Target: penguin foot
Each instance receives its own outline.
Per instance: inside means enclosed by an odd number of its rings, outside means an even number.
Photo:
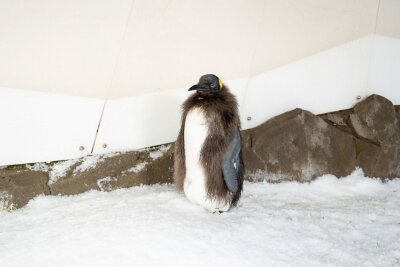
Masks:
[[[215,209],[208,209],[209,212],[217,214],[221,214],[229,211],[230,210],[230,206],[229,208]]]

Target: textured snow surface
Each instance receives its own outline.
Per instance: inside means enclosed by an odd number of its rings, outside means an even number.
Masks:
[[[149,153],[150,158],[152,158],[154,160],[161,157],[162,156],[169,150],[171,146],[170,144],[168,145],[162,145],[155,148],[146,148],[138,150],[139,152],[144,151],[148,151]]]
[[[148,162],[142,162],[133,167],[123,172],[124,174],[129,173],[137,173],[145,169],[148,164]]]
[[[264,183],[245,183],[243,196],[238,206],[227,213],[209,213],[187,201],[183,195],[175,192],[172,185],[158,185],[137,187],[109,192],[92,191],[76,196],[39,196],[22,209],[10,213],[0,212],[0,266],[205,266],[400,266],[400,179],[383,183],[378,180],[365,178],[358,171],[346,178],[338,179],[332,176],[324,176],[309,184],[289,183],[272,184]]]
[[[49,177],[49,185],[53,184],[54,183],[60,179],[60,178],[65,176],[67,173],[67,172],[71,167],[79,162],[79,160],[75,159],[72,160],[62,161],[56,163],[50,168]]]

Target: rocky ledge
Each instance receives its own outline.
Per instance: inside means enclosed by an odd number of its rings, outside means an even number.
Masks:
[[[284,180],[309,181],[323,174],[332,174],[338,177],[346,176],[357,167],[362,168],[366,176],[370,177],[389,178],[400,177],[400,109],[385,98],[377,95],[371,95],[352,109],[323,114],[317,116],[305,110],[297,109],[285,113],[275,117],[255,128],[243,131],[244,145],[244,155],[248,177],[257,180],[267,175],[273,180],[280,181]]]
[[[318,115],[302,109],[296,109],[277,116],[255,128],[243,131],[243,154],[246,167],[246,179],[256,181],[268,179],[269,182],[294,181],[306,182],[324,174],[332,174],[340,178],[349,174],[357,167],[362,168],[367,176],[388,179],[400,176],[400,106],[395,106],[386,98],[376,95],[371,95],[351,109]],[[115,153],[104,155],[93,155],[78,159],[58,162],[0,167],[0,209],[9,210],[22,207],[31,199],[39,194],[52,195],[66,195],[77,194],[90,190],[109,191],[143,184],[166,183],[172,182],[173,164],[173,143],[137,151]]]

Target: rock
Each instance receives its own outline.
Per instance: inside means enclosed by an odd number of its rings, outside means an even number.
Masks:
[[[353,134],[353,129],[350,127],[348,122],[351,111],[350,109],[346,110],[343,110],[319,115],[317,116],[323,119],[329,124],[343,131]]]
[[[349,118],[349,123],[358,137],[368,142],[375,144],[381,148],[379,152],[379,159],[373,167],[367,166],[373,169],[369,175],[384,178],[392,178],[400,176],[400,122],[398,118],[398,114],[393,105],[388,99],[378,95],[372,95],[355,106],[352,113]]]
[[[46,172],[37,171],[33,171],[26,168],[8,168],[4,169],[0,169],[0,210],[10,210],[23,207],[33,198],[38,195],[43,194],[47,195],[51,193],[48,186],[48,176]]]
[[[140,185],[147,185],[159,183],[172,183],[173,181],[172,176],[173,178],[173,154],[172,156],[173,149],[171,145],[170,147],[165,153],[165,154],[158,158],[150,161],[148,163],[144,162],[134,166],[135,171],[130,171],[129,170],[122,172],[122,174],[115,179],[111,181],[109,185],[112,189],[119,188],[123,188]],[[139,167],[140,170],[136,171]]]
[[[50,185],[52,194],[60,194],[65,195],[78,194],[92,189],[104,191],[109,191],[121,188],[125,188],[137,185],[146,184],[163,183],[172,182],[172,151],[171,144],[167,146],[162,146],[152,149],[148,149],[123,153],[118,153],[112,156],[108,155],[100,156],[95,156],[95,167],[86,169],[81,167],[88,158],[84,158],[70,168],[65,176]]]
[[[352,109],[325,114],[320,115],[324,120],[337,128],[352,134],[355,139],[356,153],[357,157],[356,166],[362,168],[367,177],[389,178],[400,177],[399,161],[400,157],[400,118],[399,114],[400,110],[398,106],[393,106],[391,102],[382,96],[372,95],[359,103]]]
[[[350,116],[349,122],[357,135],[370,141],[382,145],[391,144],[400,144],[400,130],[395,109],[392,103],[387,99],[381,96],[376,95],[372,95],[358,104],[353,108],[353,112]]]
[[[355,167],[359,167],[359,168],[363,169],[364,173],[367,177],[377,177],[384,178],[388,177],[388,170],[386,162],[387,158],[385,153],[381,146],[361,139],[355,138],[356,141],[355,146],[356,144],[357,161]]]
[[[269,174],[269,176],[286,180],[309,181],[318,176],[329,173],[340,177],[350,174],[354,169],[356,158],[356,154],[353,136],[330,125],[320,118],[307,111],[299,109],[296,109],[273,118],[261,125],[250,130],[244,131],[243,136],[245,147],[243,154],[247,173],[250,179],[255,177],[260,172]]]
[[[117,153],[102,155],[92,155],[76,160],[72,160],[49,163],[51,164],[40,163],[25,165],[19,165],[7,168],[0,169],[0,209],[9,210],[22,207],[31,199],[37,195],[41,194],[64,195],[72,195],[81,193],[91,190],[109,191],[143,184],[168,183],[172,183],[172,174],[173,158],[172,153],[173,149],[171,144],[141,150],[122,153]]]

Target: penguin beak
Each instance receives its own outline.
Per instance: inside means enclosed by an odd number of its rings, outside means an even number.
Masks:
[[[199,89],[198,88],[198,86],[196,85],[194,85],[190,87],[188,91],[191,91]]]
[[[211,91],[210,89],[205,87],[201,87],[198,85],[192,85],[194,86],[190,87],[188,91],[192,91],[195,90],[201,92]]]

